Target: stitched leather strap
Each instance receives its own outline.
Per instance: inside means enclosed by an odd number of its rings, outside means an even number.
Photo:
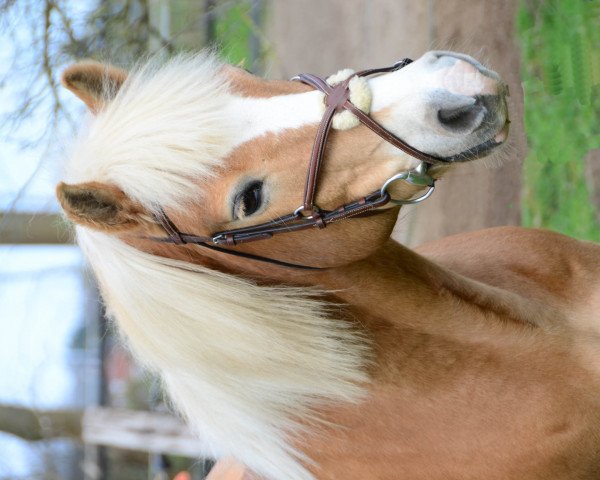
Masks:
[[[320,90],[326,94],[327,107],[318,128],[312,150],[306,179],[303,204],[303,208],[304,214],[314,214],[314,201],[319,173],[329,132],[331,128],[331,124],[334,115],[340,111],[347,102],[349,103],[349,93],[348,85],[351,77],[337,85],[333,87],[328,84],[322,79],[310,74],[302,74],[297,77],[299,81],[306,83]]]
[[[314,228],[325,228],[328,224],[352,217],[363,216],[372,210],[387,204],[390,200],[389,194],[378,191],[351,203],[342,206],[335,210],[326,212],[319,212],[316,216],[307,217],[291,214],[281,217],[276,220],[252,226],[220,232],[210,236],[201,236],[179,232],[162,209],[155,217],[156,221],[169,233],[169,237],[149,237],[153,240],[165,243],[187,244],[210,243],[216,245],[233,246],[239,244],[270,238],[274,235],[281,233],[287,233]],[[178,232],[176,236],[170,233],[174,230]]]

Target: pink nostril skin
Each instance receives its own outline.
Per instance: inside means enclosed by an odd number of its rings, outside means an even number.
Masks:
[[[475,66],[468,62],[459,58],[445,73],[443,81],[443,86],[452,93],[471,96],[480,95],[497,95],[501,93],[502,85],[497,79],[486,75]]]
[[[441,77],[441,86],[453,94],[470,96],[483,95],[503,95],[507,94],[507,89],[504,83],[496,73],[488,69],[472,58],[466,55],[458,54],[451,52],[432,52],[435,59],[434,62],[438,68],[438,73]]]
[[[438,127],[449,133],[477,144],[488,142],[499,144],[505,142],[508,132],[508,116],[506,100],[508,93],[507,87],[498,74],[488,69],[469,56],[452,52],[430,52],[423,57],[423,64],[429,66],[430,75],[429,80],[435,92],[429,93],[429,107],[434,109]]]
[[[463,60],[457,60],[445,73],[443,85],[449,92],[461,95],[468,95],[472,96],[479,95],[499,95],[501,88],[501,83],[495,78],[489,77],[481,72],[478,68]]]

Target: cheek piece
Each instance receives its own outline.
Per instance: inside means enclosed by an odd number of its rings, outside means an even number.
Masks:
[[[427,173],[428,165],[442,164],[444,160],[417,150],[373,120],[368,114],[370,103],[370,90],[365,100],[364,90],[369,85],[362,79],[368,76],[397,71],[413,61],[406,58],[388,67],[365,70],[359,72],[343,71],[328,81],[311,74],[300,74],[292,79],[309,85],[323,93],[325,109],[316,134],[309,162],[302,204],[292,213],[279,217],[275,220],[247,227],[218,232],[208,236],[200,236],[181,232],[159,205],[154,216],[156,221],[167,233],[168,237],[144,237],[150,240],[178,245],[192,244],[231,255],[290,268],[316,270],[323,268],[297,264],[244,252],[230,248],[242,243],[268,239],[277,234],[287,233],[314,228],[321,229],[332,223],[349,218],[369,215],[372,211],[389,203],[398,205],[419,203],[429,197],[434,191],[434,179]],[[383,139],[421,162],[417,168],[399,173],[388,179],[380,189],[354,201],[329,211],[320,209],[314,202],[319,175],[329,132],[332,127],[342,129],[351,128],[361,123]],[[387,190],[395,181],[404,181],[414,185],[427,187],[427,191],[417,199],[392,199]]]

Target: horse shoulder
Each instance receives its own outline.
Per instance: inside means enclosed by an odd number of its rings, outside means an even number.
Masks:
[[[571,238],[551,231],[516,227],[498,227],[451,236],[425,244],[415,249],[418,253],[443,266],[472,279],[516,293],[524,297],[539,300],[567,312],[572,316],[596,317],[595,322],[600,324],[596,307],[600,309],[600,245]]]

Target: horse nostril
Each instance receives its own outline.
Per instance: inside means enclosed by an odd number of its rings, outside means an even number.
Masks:
[[[454,132],[466,133],[474,130],[481,125],[486,112],[486,107],[479,102],[477,102],[471,105],[462,106],[454,108],[447,108],[439,109],[437,115],[440,124],[445,128]]]

